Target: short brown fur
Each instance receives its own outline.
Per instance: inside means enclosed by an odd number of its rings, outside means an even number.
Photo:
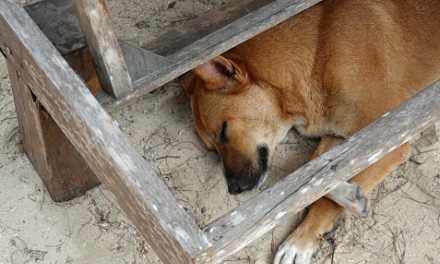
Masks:
[[[293,125],[304,136],[323,137],[314,157],[356,132],[436,80],[440,77],[440,3],[436,0],[327,0],[313,7],[202,65],[194,69],[195,76],[187,73],[181,80],[190,98],[196,130],[208,147],[217,150],[222,158],[230,192],[244,191],[256,186],[266,172],[262,163],[263,148],[267,148],[269,156],[282,138]],[[311,253],[316,248],[320,238],[333,227],[335,219],[343,210],[325,197],[313,204],[302,224],[287,238],[276,257],[276,263],[285,263],[291,259],[300,264],[310,262]],[[353,178],[367,194],[394,169],[408,158],[411,144],[407,143]]]

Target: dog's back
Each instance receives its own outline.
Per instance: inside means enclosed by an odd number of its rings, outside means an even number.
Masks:
[[[292,105],[286,103],[286,112],[297,112],[298,103],[294,98],[306,98],[306,105],[321,101],[325,102],[321,109],[310,109],[326,112],[326,120],[315,119],[316,128],[303,134],[319,135],[330,130],[335,133],[346,137],[379,117],[440,77],[440,3],[436,0],[378,0],[374,1],[352,0],[327,0],[278,26],[237,47],[225,56],[238,57],[246,61],[250,74],[254,77],[268,82],[281,89],[285,99],[292,98]],[[323,116],[317,112],[315,116]]]

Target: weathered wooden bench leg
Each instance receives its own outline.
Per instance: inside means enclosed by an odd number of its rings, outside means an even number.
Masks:
[[[53,200],[58,202],[70,200],[82,194],[100,183],[83,159],[43,107],[20,76],[20,72],[16,70],[12,64],[8,62],[8,69],[22,137],[23,144],[23,148],[25,152],[46,186]]]
[[[75,7],[76,13],[93,59],[96,65],[99,78],[102,84],[103,89],[110,95],[117,99],[127,95],[132,91],[132,83],[124,57],[116,36],[112,29],[110,18],[104,0],[74,0],[73,2]]]

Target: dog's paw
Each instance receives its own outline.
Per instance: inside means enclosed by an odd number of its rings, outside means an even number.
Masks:
[[[279,247],[274,260],[274,264],[310,264],[313,255],[317,248],[312,246],[306,247],[301,247],[290,239],[289,239],[282,243]]]

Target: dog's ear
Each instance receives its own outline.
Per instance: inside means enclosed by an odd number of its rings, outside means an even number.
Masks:
[[[195,79],[196,75],[191,71],[190,71],[179,77],[179,80],[187,95],[190,100],[194,92],[195,84]]]
[[[205,82],[205,88],[209,90],[215,90],[219,89],[223,92],[230,92],[232,87],[239,87],[244,85],[248,83],[248,74],[244,66],[230,59],[228,59],[222,56],[219,56],[211,60],[200,65],[193,70],[194,73]]]

